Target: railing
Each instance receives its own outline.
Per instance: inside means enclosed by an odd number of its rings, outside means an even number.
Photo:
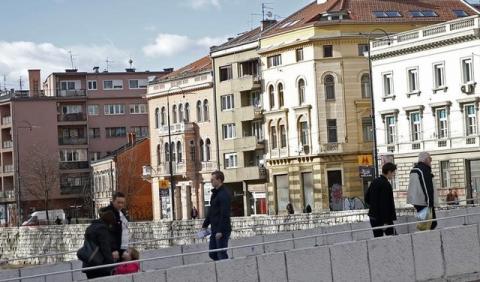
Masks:
[[[11,125],[12,121],[12,117],[10,116],[5,116],[7,117],[3,117],[2,120],[2,124],[3,126],[10,125]]]
[[[412,33],[403,34],[398,36],[397,39],[398,42],[402,42],[414,39],[419,38],[419,33],[417,32],[410,32]]]
[[[63,90],[57,89],[56,94],[57,92],[57,97],[79,97],[86,96],[86,90],[84,89],[65,90]]]
[[[341,143],[327,143],[322,145],[322,151],[325,152],[329,153],[332,152],[341,152],[343,148]]]
[[[57,121],[86,121],[86,117],[85,113],[71,113],[69,114],[59,114],[57,118]]]
[[[423,36],[425,37],[437,34],[444,33],[447,31],[446,26],[447,25],[442,25],[444,26],[439,26],[431,28],[424,30],[423,31]]]
[[[3,149],[13,148],[11,147],[13,147],[13,141],[11,140],[7,140],[9,141],[3,141]]]
[[[87,139],[85,138],[64,138],[60,137],[59,140],[59,145],[86,145],[87,143]]]
[[[193,123],[187,122],[189,123],[180,123],[172,124],[170,127],[171,134],[183,133],[186,131],[193,130]],[[158,134],[163,135],[168,135],[168,125],[162,125],[164,126],[159,126],[158,130]]]
[[[80,161],[76,162],[60,162],[59,164],[59,168],[63,170],[78,169],[85,169],[89,168],[89,162],[87,161]]]
[[[4,165],[3,168],[3,172],[6,173],[12,173],[14,172],[14,168],[13,164],[9,165]]]
[[[458,22],[452,23],[450,25],[450,30],[452,31],[461,29],[475,26],[475,19],[473,18],[469,18],[471,19],[466,19]]]
[[[186,167],[184,163],[182,163],[172,162],[172,170],[174,175],[186,173]],[[159,174],[162,175],[167,175],[171,174],[170,171],[170,167],[169,162],[166,162],[166,163],[159,166]]]
[[[216,165],[215,162],[203,162],[201,163],[202,167],[202,171],[212,171],[216,169]]]

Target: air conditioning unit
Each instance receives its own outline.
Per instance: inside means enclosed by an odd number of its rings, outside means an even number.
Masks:
[[[461,86],[461,91],[464,93],[469,94],[473,93],[475,85],[473,84],[465,84]]]

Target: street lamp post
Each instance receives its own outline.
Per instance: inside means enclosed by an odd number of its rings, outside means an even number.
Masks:
[[[377,31],[384,33],[388,39],[389,45],[391,41],[388,33],[384,30],[380,28],[373,29],[368,35],[368,55],[369,71],[369,75],[370,81],[369,86],[371,102],[371,115],[373,131],[373,151],[374,171],[373,176],[377,178],[378,172],[378,159],[377,138],[376,132],[375,109],[375,104],[373,92],[373,78],[372,71],[371,50],[371,46],[372,34]]]

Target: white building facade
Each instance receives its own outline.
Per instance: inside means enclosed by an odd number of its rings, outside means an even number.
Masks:
[[[391,37],[372,42],[371,46],[373,89],[375,105],[375,115],[377,139],[380,164],[392,158],[398,167],[397,176],[394,182],[395,198],[398,206],[405,205],[409,173],[420,152],[425,151],[430,152],[433,158],[432,169],[434,176],[434,183],[439,189],[440,200],[444,202],[449,189],[456,189],[461,199],[475,197],[480,188],[480,158],[478,120],[478,112],[480,97],[480,40],[479,33],[480,21],[477,15],[397,34]]]

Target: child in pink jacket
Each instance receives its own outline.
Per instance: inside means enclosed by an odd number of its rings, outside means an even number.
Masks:
[[[137,273],[140,269],[140,265],[139,262],[131,262],[133,263],[129,263],[121,265],[120,265],[115,268],[113,273],[116,275],[123,274]],[[139,253],[135,248],[129,247],[122,255],[122,261],[127,261],[138,260],[139,258]]]

